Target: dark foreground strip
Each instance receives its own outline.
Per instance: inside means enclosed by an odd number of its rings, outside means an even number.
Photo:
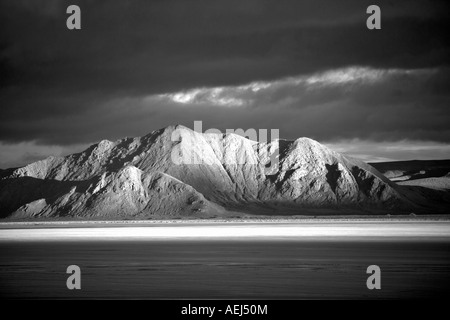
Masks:
[[[184,300],[116,301],[78,301],[74,303],[70,301],[22,301],[7,301],[4,306],[14,311],[16,318],[28,318],[63,319],[67,318],[76,319],[96,318],[101,319],[132,319],[136,317],[142,319],[278,319],[383,319],[397,315],[402,318],[433,318],[433,315],[444,314],[446,304],[444,300],[412,301],[335,301],[267,300]],[[214,310],[212,316],[210,310]]]

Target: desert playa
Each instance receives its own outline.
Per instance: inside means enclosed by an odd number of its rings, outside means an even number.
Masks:
[[[97,222],[40,222],[2,223],[0,231],[0,270],[1,296],[10,299],[47,298],[70,299],[111,299],[343,299],[440,298],[450,296],[450,221],[415,221],[399,220],[393,221],[371,220],[349,221],[332,219],[317,221],[310,219],[302,221],[229,222],[191,221],[125,222],[119,221]],[[381,268],[381,290],[367,290],[367,267],[375,264]],[[66,268],[75,264],[81,268],[81,290],[68,290]]]
[[[210,221],[206,220],[192,221],[112,221],[78,222],[74,221],[58,222],[12,222],[0,224],[0,241],[75,240],[79,241],[104,240],[154,240],[162,239],[166,240],[189,239],[220,239],[225,240],[248,239],[257,240],[272,239],[298,240],[312,238],[316,240],[326,240],[331,238],[366,239],[400,238],[404,239],[433,238],[450,238],[450,220],[409,220],[395,219],[389,220],[363,219],[359,220],[343,219],[304,219],[305,220],[257,221]]]

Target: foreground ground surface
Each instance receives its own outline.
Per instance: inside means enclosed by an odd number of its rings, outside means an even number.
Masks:
[[[326,221],[228,223],[150,223],[133,226],[129,223],[109,222],[66,224],[64,228],[57,224],[3,224],[0,233],[0,294],[2,298],[196,298],[267,299],[330,298],[439,298],[450,296],[450,221]],[[82,289],[71,291],[66,288],[66,267],[75,263],[82,271]],[[368,265],[378,265],[381,269],[382,290],[368,290],[366,286]]]

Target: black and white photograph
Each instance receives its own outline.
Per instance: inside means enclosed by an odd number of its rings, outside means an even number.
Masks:
[[[433,300],[450,298],[450,41],[449,1],[439,0],[141,0],[0,0],[0,300],[164,300],[172,318],[231,318],[253,316],[263,319],[281,319],[272,303],[294,303],[298,300]]]

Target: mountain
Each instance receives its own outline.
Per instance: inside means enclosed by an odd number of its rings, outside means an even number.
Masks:
[[[450,206],[450,160],[413,160],[409,161],[401,161],[374,163],[370,164],[376,168],[392,181],[398,184],[403,193],[409,193],[414,195],[415,202],[423,203],[429,207],[431,206],[435,208],[434,210],[440,211],[447,213]]]
[[[410,184],[415,184],[419,185],[420,183],[429,179],[440,181],[447,181],[450,177],[450,160],[412,160],[410,161],[400,161],[388,162],[372,163],[371,165],[381,172],[392,181],[403,182]]]
[[[0,213],[2,218],[59,217],[142,219],[156,217],[223,217],[240,214],[300,215],[304,214],[395,213],[418,212],[429,209],[421,194],[416,202],[413,189],[405,189],[391,181],[370,165],[335,152],[315,141],[307,138],[300,138],[294,141],[277,140],[267,143],[259,143],[235,134],[202,134],[178,125],[155,131],[143,137],[127,138],[112,142],[105,139],[82,152],[63,157],[52,157],[18,168],[1,171],[0,185]]]

